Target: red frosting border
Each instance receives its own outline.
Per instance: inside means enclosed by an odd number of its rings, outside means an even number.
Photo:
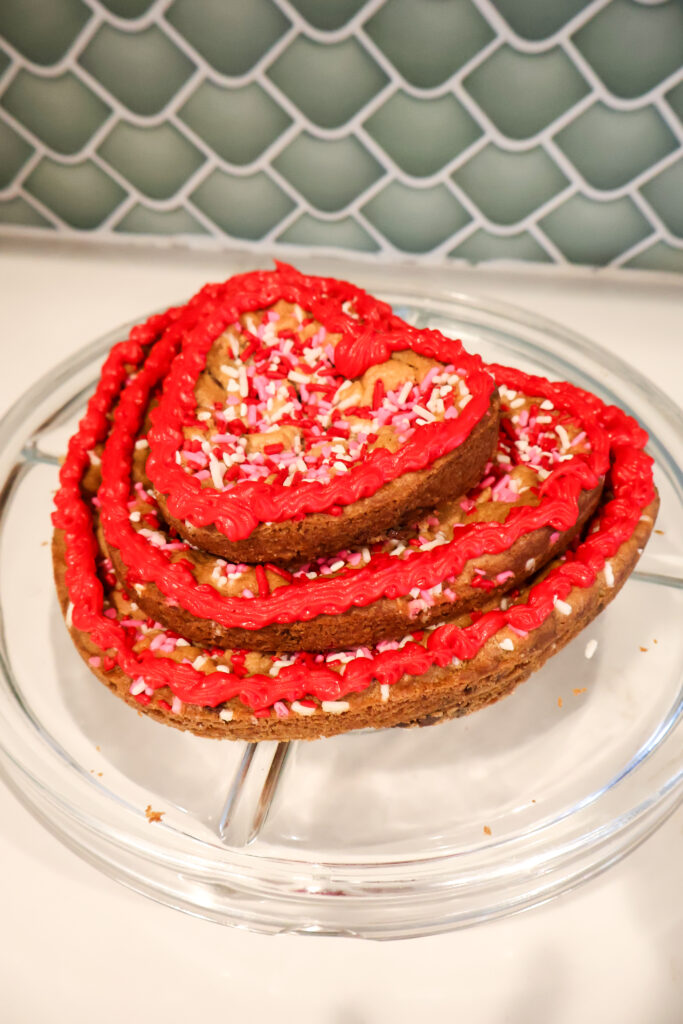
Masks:
[[[461,572],[467,561],[485,554],[495,554],[508,550],[519,537],[545,526],[564,532],[576,523],[580,492],[595,487],[610,467],[606,433],[598,426],[598,413],[587,394],[567,383],[555,383],[505,367],[493,367],[496,384],[551,400],[555,407],[579,417],[589,437],[592,453],[585,459],[575,459],[556,467],[541,488],[543,499],[539,506],[514,509],[504,524],[475,523],[461,529],[454,541],[427,552],[416,552],[400,563],[393,559],[378,568],[375,559],[363,568],[350,570],[330,580],[302,581],[277,589],[268,596],[250,598],[222,596],[209,586],[197,583],[190,568],[182,562],[174,564],[131,526],[129,518],[130,476],[134,444],[151,391],[157,382],[155,373],[141,373],[123,392],[117,408],[115,423],[102,458],[101,518],[107,543],[120,551],[130,584],[154,582],[163,594],[196,617],[213,620],[228,628],[235,626],[255,630],[271,624],[309,620],[321,614],[341,614],[353,606],[364,607],[385,596],[394,598],[407,595],[413,587],[429,587]]]
[[[200,306],[201,318],[182,339],[181,349],[164,384],[163,395],[153,414],[148,439],[151,448],[146,470],[155,488],[165,496],[171,515],[199,527],[213,525],[233,542],[248,537],[260,523],[281,522],[296,515],[324,512],[335,506],[346,506],[375,493],[382,485],[411,471],[420,471],[463,443],[488,410],[494,383],[480,357],[466,352],[461,343],[433,330],[418,330],[394,315],[389,306],[345,281],[304,275],[283,263],[274,271],[259,271],[232,277],[219,297],[207,296]],[[463,375],[472,399],[456,419],[417,427],[409,440],[394,453],[376,448],[367,459],[326,483],[305,481],[295,488],[255,481],[241,481],[226,492],[203,486],[176,463],[175,456],[183,441],[182,425],[196,407],[194,389],[214,340],[242,314],[269,307],[281,298],[307,309],[329,332],[343,335],[335,350],[334,366],[349,379],[363,373],[369,366],[387,360],[393,351],[409,349],[454,365]],[[341,306],[352,299],[360,321],[344,312]]]
[[[555,601],[565,598],[574,586],[589,587],[603,566],[632,534],[644,508],[654,499],[652,460],[643,450],[648,436],[633,419],[616,407],[604,405],[597,397],[581,391],[582,398],[595,411],[608,437],[611,457],[610,485],[614,496],[603,507],[595,522],[596,527],[572,555],[531,589],[526,603],[488,612],[466,628],[446,624],[433,630],[424,645],[412,639],[399,649],[354,658],[338,672],[323,664],[316,664],[312,655],[299,654],[292,665],[281,668],[276,676],[256,675],[241,677],[233,673],[202,673],[187,665],[159,657],[147,650],[136,654],[122,625],[103,614],[104,591],[95,566],[98,550],[91,510],[81,491],[81,481],[90,464],[89,451],[106,437],[109,427],[108,415],[129,377],[131,367],[141,365],[147,346],[162,336],[164,344],[155,345],[142,373],[152,364],[152,372],[164,373],[172,359],[182,335],[198,313],[192,302],[181,310],[173,309],[133,330],[128,340],[115,346],[104,364],[101,377],[76,434],[70,440],[55,501],[54,526],[64,531],[66,547],[65,581],[72,606],[73,627],[85,632],[132,678],[142,677],[153,690],[167,686],[182,702],[212,708],[234,698],[255,711],[271,707],[277,700],[293,700],[308,696],[330,701],[367,688],[375,681],[392,685],[404,676],[422,676],[430,667],[473,658],[487,640],[506,625],[528,632],[539,626],[553,611]],[[494,375],[503,371],[503,367],[491,366]]]

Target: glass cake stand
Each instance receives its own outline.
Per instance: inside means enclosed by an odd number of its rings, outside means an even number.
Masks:
[[[600,618],[512,695],[482,712],[432,728],[358,733],[310,743],[252,745],[196,738],[138,716],[92,677],[73,648],[60,615],[51,579],[49,514],[61,456],[91,393],[104,353],[131,325],[100,338],[30,389],[0,423],[0,766],[18,796],[65,844],[109,875],[160,902],[212,920],[255,930],[396,938],[449,930],[524,909],[556,896],[606,868],[646,838],[674,809],[681,795],[681,667],[683,660],[682,426],[680,413],[667,397],[620,360],[551,322],[506,307],[459,296],[401,293],[384,295],[413,324],[438,328],[491,359],[576,383],[627,409],[649,430],[662,506],[656,532],[626,588]],[[592,659],[584,652],[592,639],[599,643]]]

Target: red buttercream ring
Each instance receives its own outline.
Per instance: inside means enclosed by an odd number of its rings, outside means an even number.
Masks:
[[[242,647],[267,651],[317,651],[372,644],[378,639],[400,639],[407,631],[463,615],[518,587],[571,544],[596,508],[609,465],[608,438],[596,410],[579,389],[534,378],[505,367],[492,368],[500,390],[502,415],[497,447],[480,480],[467,495],[448,501],[375,545],[343,550],[287,569],[274,565],[234,564],[192,547],[165,528],[154,494],[144,474],[145,448],[139,449],[128,486],[118,499],[106,499],[101,516],[115,573],[146,614],[200,646]]]
[[[254,740],[312,738],[357,728],[429,723],[472,711],[505,695],[587,624],[615,594],[633,568],[652,529],[658,505],[644,433],[632,419],[583,391],[496,366],[486,368],[499,386],[503,406],[502,429],[472,489],[465,498],[449,499],[415,525],[410,522],[367,552],[346,547],[341,568],[321,556],[315,568],[238,565],[236,575],[253,573],[254,596],[226,596],[218,579],[205,583],[173,527],[164,527],[148,492],[146,410],[160,397],[161,409],[181,360],[198,360],[195,376],[183,377],[191,424],[210,422],[196,417],[198,383],[208,361],[192,347],[203,338],[208,351],[225,326],[221,318],[226,308],[271,308],[281,297],[266,290],[283,277],[305,282],[288,269],[274,275],[252,275],[207,288],[184,307],[151,319],[111,352],[61,470],[55,511],[54,564],[60,602],[76,646],[97,676],[128,703],[169,724],[201,734]],[[344,650],[269,654],[243,648],[212,646],[182,634],[140,605],[149,584],[163,594],[164,615],[182,614],[184,625],[215,619],[222,630],[242,629],[250,638],[268,629],[319,628],[322,608],[331,593],[335,601],[322,614],[335,623],[361,623],[379,607],[401,610],[403,636],[393,636],[386,618],[372,628],[373,643],[355,641]],[[338,315],[386,324],[391,311],[358,292],[357,304]],[[350,286],[329,282],[321,292],[348,301]],[[384,328],[372,337],[373,358],[381,337],[391,353],[414,351],[390,346]],[[237,608],[250,614],[238,627],[231,618]],[[213,601],[228,625],[205,610]],[[318,324],[326,322],[320,309],[309,309]],[[199,487],[180,457],[179,470]],[[466,417],[474,396],[452,421]],[[157,415],[154,430],[163,433],[163,414]],[[210,572],[226,568],[213,557]],[[292,291],[281,301],[296,305]],[[605,480],[597,511],[591,511]],[[306,485],[286,488],[295,495]]]
[[[119,418],[121,432],[138,436],[140,410],[151,404],[147,470],[165,521],[193,545],[234,562],[287,564],[374,540],[405,520],[410,514],[466,492],[480,477],[497,441],[498,399],[493,380],[478,356],[468,354],[459,342],[432,330],[417,330],[394,315],[389,306],[346,282],[302,275],[283,264],[275,270],[238,276],[194,299],[186,316],[161,332],[157,345],[169,358],[159,357],[159,372],[131,385],[136,396]],[[105,487],[114,491],[121,483],[112,460],[104,469]]]

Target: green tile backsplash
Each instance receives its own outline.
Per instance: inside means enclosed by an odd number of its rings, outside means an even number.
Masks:
[[[242,246],[294,258],[301,249],[432,260],[567,262],[683,272],[683,3],[679,0],[111,0],[0,0],[0,233],[156,239]]]

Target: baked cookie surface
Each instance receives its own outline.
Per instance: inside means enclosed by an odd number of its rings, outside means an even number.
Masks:
[[[363,727],[424,724],[473,711],[509,692],[582,628],[610,601],[631,571],[653,527],[658,504],[652,478],[652,460],[643,451],[647,436],[630,417],[582,392],[586,408],[593,411],[610,460],[604,494],[585,531],[561,557],[531,578],[521,592],[491,599],[484,607],[446,623],[410,630],[400,639],[376,638],[374,643],[333,652],[262,653],[238,648],[198,647],[145,614],[117,579],[107,553],[99,520],[119,505],[105,482],[94,498],[89,486],[95,449],[109,436],[102,462],[120,466],[131,458],[137,434],[111,431],[111,411],[116,404],[115,425],[124,421],[119,396],[138,382],[143,386],[164,376],[173,357],[170,347],[149,349],[151,333],[141,330],[112,352],[62,467],[55,514],[54,565],[59,597],[73,640],[95,674],[118,696],[160,721],[204,735],[253,740],[315,738]],[[120,523],[130,523],[124,474],[123,505]],[[141,553],[150,545],[140,536]]]
[[[475,487],[455,501],[443,503],[417,522],[372,546],[337,552],[286,570],[276,564],[252,565],[228,562],[194,547],[164,527],[153,491],[145,479],[140,454],[133,462],[131,491],[126,497],[130,527],[117,532],[122,549],[107,545],[119,581],[135,590],[137,602],[146,613],[199,645],[237,646],[266,651],[324,650],[372,643],[377,638],[399,639],[410,629],[457,616],[482,606],[491,594],[517,587],[570,544],[596,507],[609,461],[604,433],[578,390],[553,384],[500,367],[497,372],[503,412],[497,448]],[[145,537],[150,547],[144,574],[131,571],[140,537]]]

